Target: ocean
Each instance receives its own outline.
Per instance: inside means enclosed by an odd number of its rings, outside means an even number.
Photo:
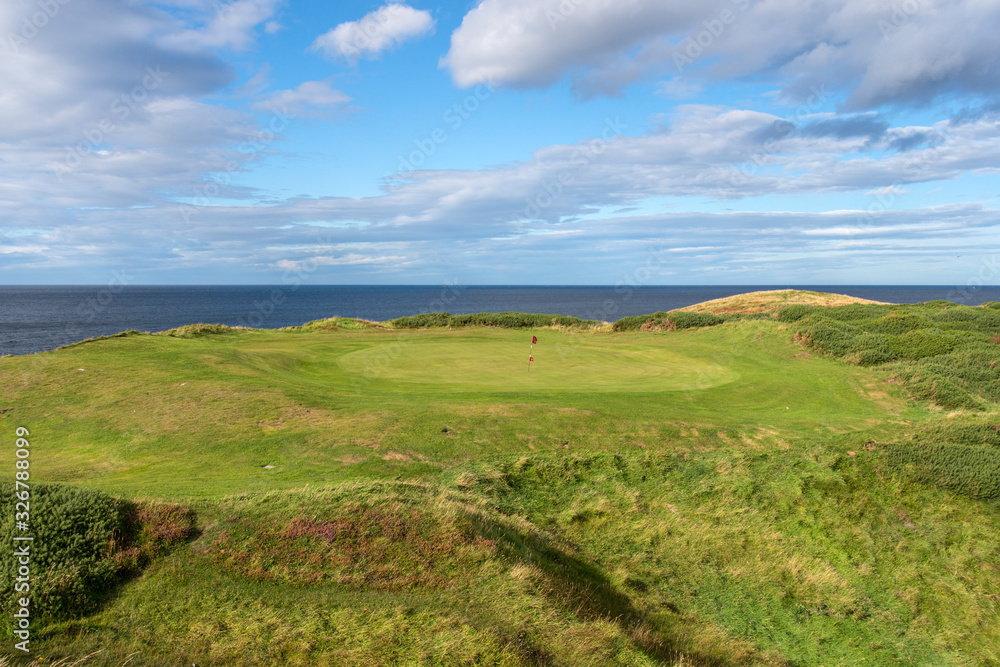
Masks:
[[[47,350],[84,339],[133,329],[154,332],[194,323],[214,323],[275,329],[333,316],[353,317],[379,321],[426,312],[447,311],[454,314],[513,311],[556,314],[611,321],[627,316],[673,309],[712,299],[765,289],[803,289],[837,293],[892,303],[910,303],[941,299],[971,305],[1000,300],[1000,287],[904,286],[629,286],[263,286],[0,286],[0,354],[27,354]]]

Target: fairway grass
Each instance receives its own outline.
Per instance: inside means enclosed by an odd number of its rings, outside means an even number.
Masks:
[[[0,432],[30,428],[32,482],[69,484],[137,501],[177,502],[197,512],[197,534],[117,589],[95,614],[79,619],[37,619],[35,656],[71,662],[99,650],[85,665],[419,665],[1000,665],[997,581],[1000,576],[1000,532],[995,505],[915,482],[886,465],[886,452],[928,433],[942,433],[970,416],[912,401],[890,374],[820,356],[795,343],[788,326],[766,318],[677,331],[612,333],[606,328],[513,330],[489,327],[415,329],[316,327],[285,331],[227,330],[206,336],[132,335],[102,339],[43,354],[0,359]],[[995,410],[976,416],[983,423],[1000,423]],[[0,654],[20,665],[7,640]]]
[[[189,500],[364,477],[422,476],[471,458],[565,448],[601,451],[720,443],[772,432],[786,438],[822,432],[858,430],[911,409],[889,385],[880,389],[881,400],[871,400],[865,386],[870,374],[825,358],[803,355],[768,323],[744,322],[711,329],[651,334],[564,333],[542,329],[532,370],[527,371],[526,346],[532,331],[483,330],[393,332],[385,331],[292,334],[248,332],[191,339],[150,336],[112,338],[44,355],[44,382],[29,372],[33,357],[4,358],[0,371],[12,407],[0,420],[32,425],[37,437],[51,443],[34,454],[45,481],[71,481],[136,498],[156,488],[158,498]]]

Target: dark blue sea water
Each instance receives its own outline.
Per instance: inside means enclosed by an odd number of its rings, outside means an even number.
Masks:
[[[270,328],[294,325],[335,315],[380,320],[433,311],[447,311],[455,314],[511,311],[558,314],[611,321],[627,316],[673,309],[708,300],[756,290],[794,288],[846,294],[885,302],[906,303],[943,299],[971,305],[1000,300],[1000,287],[963,288],[947,286],[650,286],[634,287],[586,286],[558,287],[500,286],[109,286],[0,286],[0,354],[26,354],[50,349],[91,337],[116,333],[124,330],[157,331],[199,322]]]

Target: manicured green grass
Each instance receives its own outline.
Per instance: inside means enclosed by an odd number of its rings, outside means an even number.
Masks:
[[[997,506],[979,492],[993,477],[982,448],[995,447],[996,405],[975,413],[949,413],[912,399],[889,371],[846,364],[793,342],[796,325],[768,317],[673,331],[611,332],[609,327],[510,329],[476,326],[417,329],[333,319],[279,332],[190,327],[172,334],[111,337],[45,354],[0,359],[0,431],[31,430],[31,483],[64,483],[131,500],[181,503],[196,511],[198,533],[119,588],[95,613],[73,620],[38,620],[36,654],[71,661],[98,650],[90,665],[358,664],[759,665],[1000,665],[996,588],[1000,559]],[[938,445],[976,450],[977,472],[949,486],[919,467]],[[529,373],[527,359],[532,334],[540,338]]]

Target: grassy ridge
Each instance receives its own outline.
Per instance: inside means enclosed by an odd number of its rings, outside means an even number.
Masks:
[[[916,397],[896,367],[961,353],[966,345],[992,345],[989,319],[927,304],[885,311],[783,311],[781,316],[658,313],[613,327],[502,316],[488,326],[376,323],[336,318],[282,331],[194,327],[163,335],[116,336],[37,356],[0,358],[0,430],[26,425],[32,432],[32,480],[65,484],[94,515],[93,568],[128,560],[128,574],[112,572],[114,594],[68,616],[38,617],[36,655],[72,661],[100,649],[91,665],[332,664],[671,665],[990,664],[1000,660],[995,583],[1000,567],[995,456],[1000,439],[1000,416],[989,394],[975,388],[978,412],[946,413]],[[818,323],[864,338],[938,330],[964,341],[944,353],[867,365],[805,336]],[[540,337],[530,375],[524,367],[531,333]],[[187,541],[179,536],[183,517],[195,517],[197,531]]]
[[[799,290],[769,290],[742,294],[703,302],[679,309],[673,312],[697,312],[723,315],[728,314],[772,314],[786,307],[797,305],[832,307],[856,304],[878,304],[878,302],[845,295]]]

